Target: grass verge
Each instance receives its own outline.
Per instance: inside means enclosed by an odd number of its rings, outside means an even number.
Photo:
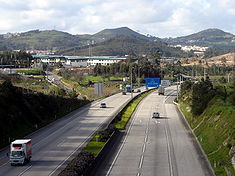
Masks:
[[[154,91],[156,90],[154,89],[139,95],[132,100],[123,110],[117,117],[115,120],[113,126],[114,124],[115,129],[121,130],[125,128],[128,122],[140,101],[145,97]],[[96,156],[100,153],[103,147],[104,147],[108,140],[104,141],[100,141],[99,139],[103,131],[98,133],[97,133],[86,146],[82,151],[85,152],[90,152],[94,154]],[[111,129],[110,133],[114,132]],[[111,134],[110,135],[111,137]]]
[[[235,147],[235,107],[229,104],[217,96],[211,100],[208,106],[203,113],[199,116],[192,116],[190,109],[189,103],[185,101],[180,101],[180,107],[190,125],[198,139],[210,162],[217,176],[226,176],[230,174],[235,176],[235,172],[231,163],[231,159],[234,154],[231,154],[231,147]]]

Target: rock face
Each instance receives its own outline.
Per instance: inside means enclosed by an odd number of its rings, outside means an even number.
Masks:
[[[232,147],[231,148],[229,152],[229,155],[235,155],[235,146],[234,146]]]
[[[232,165],[233,165],[235,171],[235,155],[234,155],[231,160],[232,161]]]

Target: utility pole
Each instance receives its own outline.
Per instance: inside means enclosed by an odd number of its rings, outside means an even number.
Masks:
[[[132,77],[132,65],[130,65],[131,67],[131,75],[130,73],[131,81],[131,98],[133,98],[133,86],[132,88],[133,85],[132,80],[133,82]]]
[[[180,75],[177,75],[177,103],[178,101],[178,91],[179,93],[178,89],[179,90],[178,86],[179,82],[178,77]]]
[[[228,82],[229,84],[230,80],[231,71],[228,75]]]
[[[138,66],[138,85],[140,88],[140,66]]]

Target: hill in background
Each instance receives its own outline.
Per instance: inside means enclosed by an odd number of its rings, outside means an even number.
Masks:
[[[204,46],[213,47],[221,49],[234,49],[235,47],[235,35],[228,33],[218,29],[208,29],[197,33],[186,36],[174,38],[171,38],[163,39],[163,41],[174,45],[178,44],[185,45],[193,45]]]
[[[221,49],[226,52],[219,52],[222,53],[226,53],[229,51],[235,51],[235,36],[218,29],[209,29],[188,36],[173,38],[161,39],[150,35],[146,36],[132,30],[127,27],[120,27],[122,28],[110,29],[106,29],[92,35],[87,34],[83,35],[74,35],[64,32],[53,30],[44,30],[46,31],[35,30],[22,33],[17,33],[13,34],[11,33],[0,35],[0,51],[11,50],[46,50],[57,51],[61,54],[80,55],[89,55],[88,47],[92,45],[92,55],[122,55],[129,54],[133,52],[137,54],[146,54],[149,50],[156,49],[162,52],[163,56],[186,57],[190,56],[176,48],[174,50],[166,44],[173,45],[179,44],[184,45],[193,45],[214,47]]]
[[[126,35],[131,36],[131,35],[142,39],[153,40],[158,38],[154,37],[156,38],[152,37],[148,37],[132,30],[127,27],[120,27],[122,28],[109,29],[105,29],[91,36],[91,39],[97,41],[95,42],[99,42],[107,40],[111,38],[112,38],[122,35]]]
[[[184,57],[185,53],[179,49],[170,47],[167,44],[160,41],[154,41],[146,39],[133,35],[120,35],[115,37],[114,37],[103,42],[95,44],[89,47],[89,46],[68,49],[68,50],[61,51],[57,54],[70,55],[74,54],[77,55],[82,55],[82,56],[91,54],[91,55],[100,56],[113,56],[118,55],[122,56],[127,55],[131,53],[140,54],[147,54],[152,51],[156,50],[161,52],[163,56],[174,57]]]
[[[3,35],[0,36],[0,40],[3,46],[3,43],[8,49],[17,50],[25,50],[29,49],[34,50],[32,49],[43,50],[55,50],[63,48],[71,47],[75,46],[80,45],[81,41],[82,40],[78,37],[74,35],[72,35],[68,33],[54,30],[44,30],[46,31],[32,30],[34,31],[29,31],[24,33],[10,34],[10,33]]]
[[[213,57],[204,59],[198,59],[200,58],[192,59],[183,59],[181,60],[182,66],[191,66],[198,65],[209,66],[209,67],[214,65],[218,66],[222,66],[231,67],[235,65],[235,53],[233,52],[234,53],[229,53],[218,56]],[[205,63],[206,60],[206,65]]]

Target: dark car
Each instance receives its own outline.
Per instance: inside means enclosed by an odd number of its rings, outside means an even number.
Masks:
[[[101,103],[100,106],[100,108],[106,108],[106,106],[107,108],[106,103]]]
[[[160,113],[158,112],[153,112],[152,118],[159,118],[160,117]]]

